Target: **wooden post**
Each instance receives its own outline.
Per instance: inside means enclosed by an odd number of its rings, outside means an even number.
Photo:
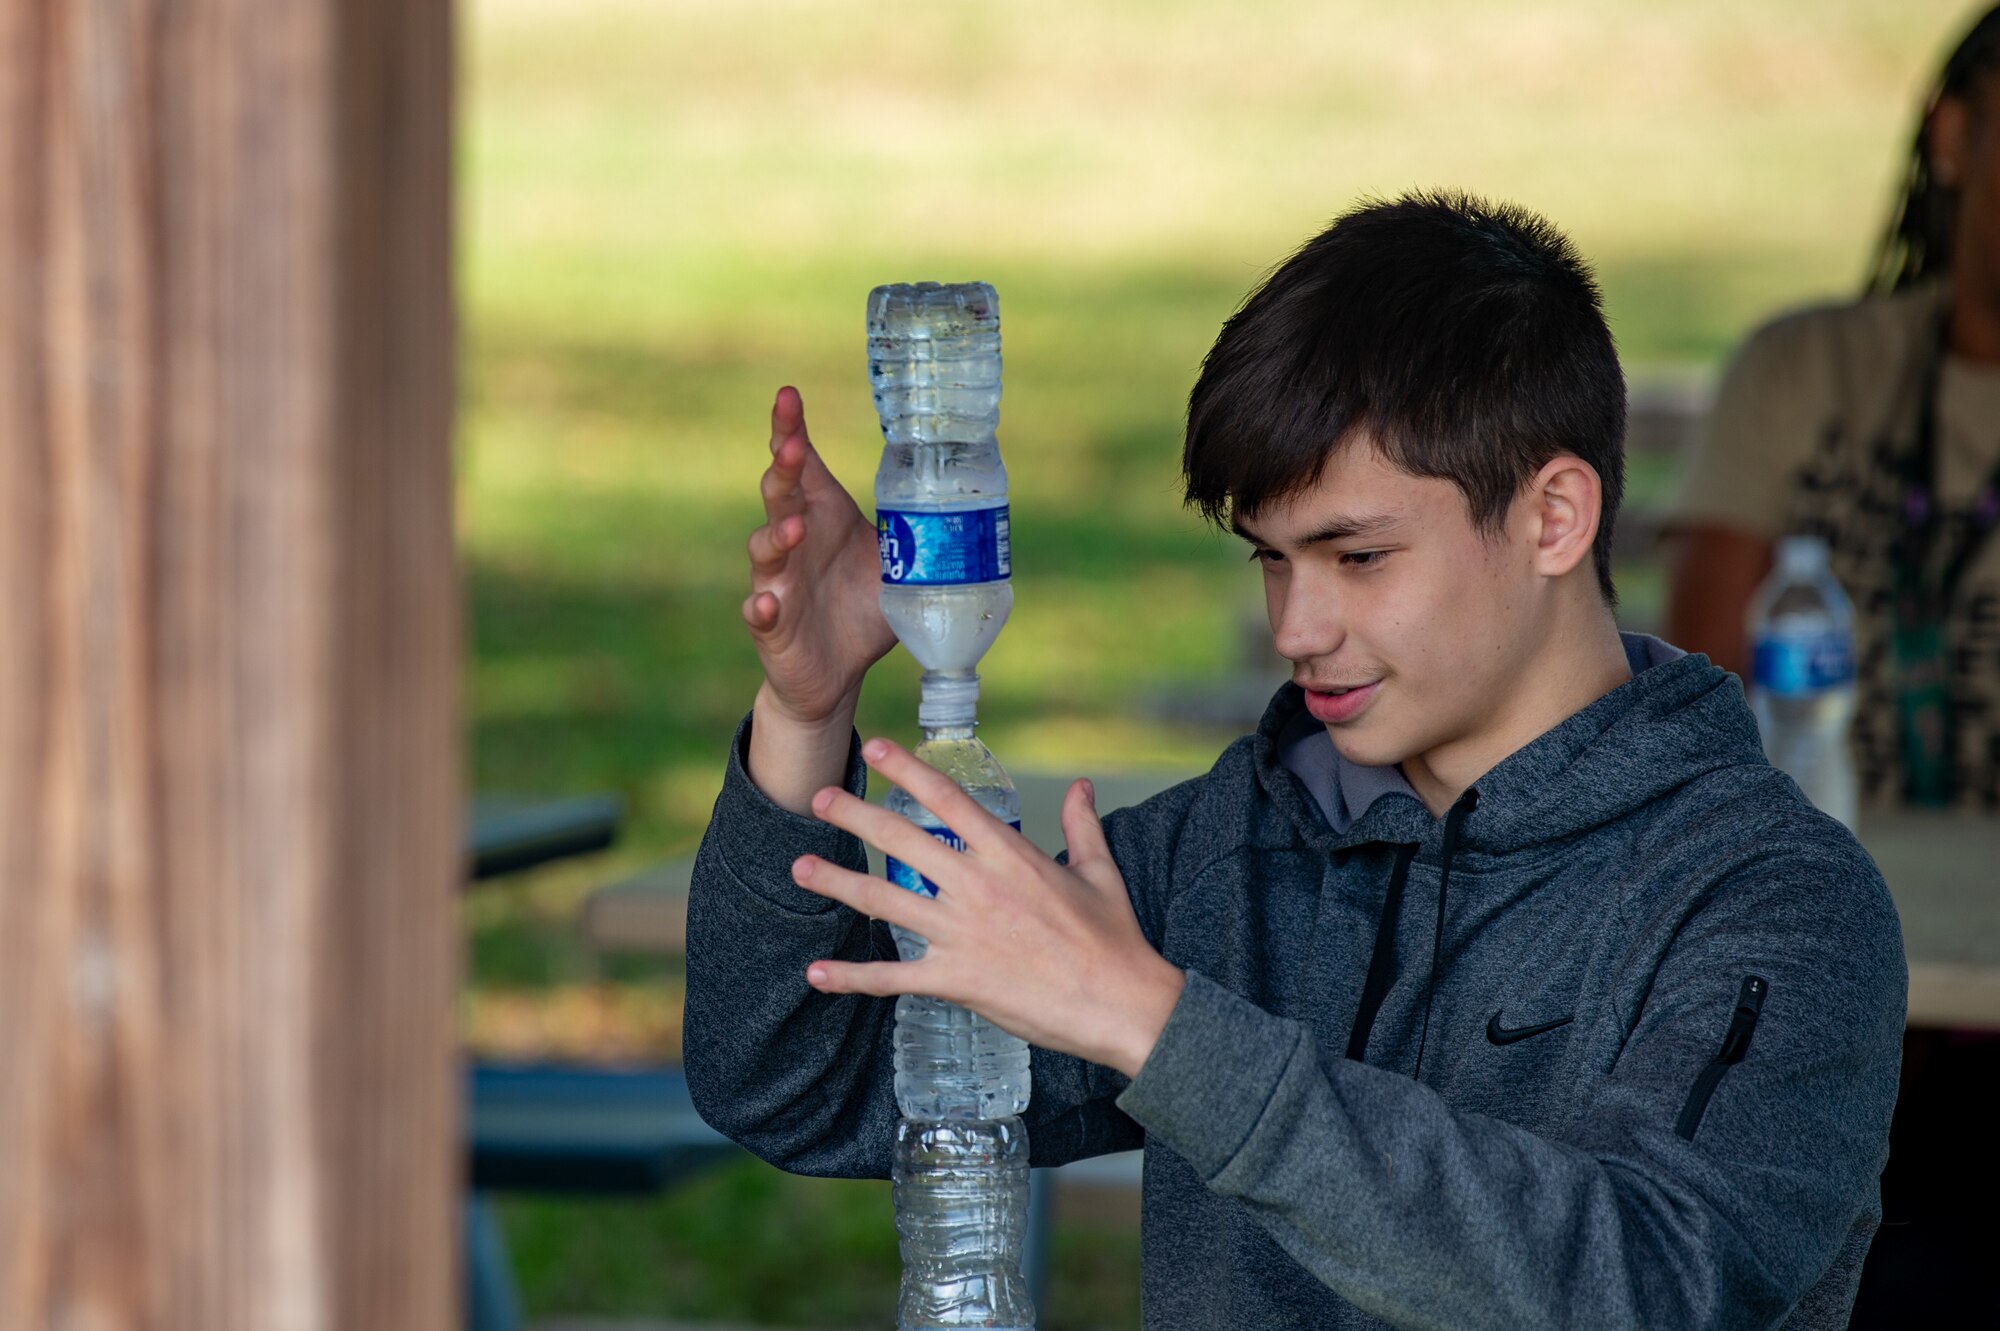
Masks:
[[[455,1323],[459,1178],[454,1041],[459,854],[456,588],[451,545],[450,28],[447,0],[8,0],[0,6],[0,1243],[0,1328],[178,1331],[442,1331]]]

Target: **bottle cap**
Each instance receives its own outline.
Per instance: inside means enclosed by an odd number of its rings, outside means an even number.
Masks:
[[[1828,545],[1822,537],[1808,535],[1794,535],[1781,538],[1778,544],[1778,564],[1788,571],[1809,573],[1826,567],[1829,560]]]
[[[918,713],[919,726],[926,730],[950,727],[971,726],[975,724],[980,682],[978,674],[970,671],[949,673],[926,671],[921,678],[921,697]]]

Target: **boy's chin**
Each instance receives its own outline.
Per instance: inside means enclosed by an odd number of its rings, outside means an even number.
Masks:
[[[1411,746],[1388,734],[1370,733],[1373,728],[1327,724],[1326,728],[1337,753],[1348,763],[1366,767],[1391,767],[1399,764],[1411,753]]]

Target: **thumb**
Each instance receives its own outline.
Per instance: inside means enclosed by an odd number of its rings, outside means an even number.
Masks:
[[[1094,787],[1088,779],[1077,779],[1067,791],[1061,811],[1061,824],[1068,850],[1070,867],[1094,884],[1101,886],[1107,881],[1122,882],[1111,856],[1100,818],[1096,810]]]

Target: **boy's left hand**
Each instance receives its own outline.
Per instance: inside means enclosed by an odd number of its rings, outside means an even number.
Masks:
[[[811,807],[820,818],[859,836],[938,884],[939,896],[931,898],[809,855],[794,862],[793,877],[800,886],[924,937],[929,950],[918,962],[811,962],[807,981],[822,992],[879,995],[920,994],[960,1004],[1034,1045],[1068,1053],[1136,1077],[1181,993],[1184,974],[1153,949],[1141,930],[1120,874],[1110,854],[1087,780],[1078,780],[1067,791],[1061,817],[1071,863],[1060,866],[1023,836],[979,807],[957,784],[890,741],[875,739],[863,746],[863,759],[949,826],[966,843],[964,852],[954,850],[904,818],[830,787],[815,794]]]

